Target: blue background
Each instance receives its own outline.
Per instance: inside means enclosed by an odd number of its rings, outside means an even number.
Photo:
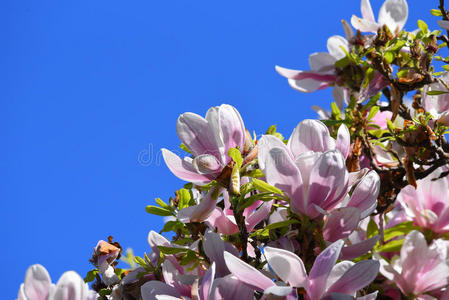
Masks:
[[[151,216],[145,212],[145,206],[154,203],[154,197],[167,198],[184,183],[174,177],[161,161],[160,148],[178,149],[179,143],[175,128],[178,115],[189,110],[204,115],[210,106],[226,103],[234,105],[240,112],[248,129],[261,135],[273,123],[287,136],[301,119],[317,117],[310,107],[315,103],[329,108],[331,98],[330,89],[309,95],[296,92],[273,70],[276,64],[286,67],[308,69],[308,54],[325,50],[326,39],[333,34],[344,34],[340,22],[342,18],[349,20],[353,13],[360,16],[359,0],[333,1],[114,1],[25,1],[0,1],[1,66],[0,81],[0,132],[1,136],[0,161],[0,276],[3,286],[2,299],[14,299],[29,264],[40,263],[46,266],[55,282],[64,271],[72,269],[84,276],[91,267],[88,260],[97,241],[111,235],[125,247],[132,247],[137,255],[149,250],[146,239],[149,230],[161,230],[162,218]],[[406,29],[414,30],[418,16],[428,22],[431,29],[436,29],[436,18],[430,16],[429,10],[436,7],[438,1],[411,0],[409,4],[410,14]],[[376,17],[382,1],[372,0]]]

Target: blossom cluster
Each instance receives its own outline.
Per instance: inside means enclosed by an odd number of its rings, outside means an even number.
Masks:
[[[449,127],[449,72],[449,60],[436,54],[448,47],[449,39],[439,30],[431,31],[423,21],[418,20],[418,29],[410,32],[403,29],[409,13],[406,0],[385,0],[376,21],[369,0],[361,0],[361,17],[353,15],[350,23],[343,21],[345,36],[331,36],[327,43],[328,53],[314,53],[309,56],[310,71],[275,68],[295,90],[308,93],[333,86],[334,101],[330,111],[314,106],[321,120],[301,120],[287,140],[273,125],[259,138],[252,136],[237,108],[227,104],[210,108],[204,117],[188,111],[178,117],[176,129],[186,156],[180,157],[168,149],[161,149],[165,163],[173,174],[187,183],[167,201],[156,199],[156,205],[147,205],[147,213],[165,217],[162,232],[151,231],[148,236],[149,252],[140,257],[128,252],[124,256],[121,245],[110,238],[95,245],[91,260],[94,267],[84,280],[91,283],[91,291],[76,273],[67,271],[54,286],[45,268],[39,265],[30,266],[17,299],[102,299],[120,300],[189,299],[296,299],[319,300],[344,299],[449,299],[449,145],[445,136]],[[432,10],[432,14],[443,19],[439,23],[443,29],[449,29],[449,14],[441,0],[439,9]],[[128,269],[118,267],[119,259],[130,265]]]

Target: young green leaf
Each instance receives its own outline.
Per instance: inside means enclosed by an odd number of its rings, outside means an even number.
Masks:
[[[189,206],[189,203],[191,199],[191,196],[189,190],[183,188],[178,191],[179,202],[178,203],[178,208],[179,210]]]
[[[441,17],[442,15],[442,13],[440,9],[431,9],[431,14],[434,16]]]
[[[256,189],[263,192],[270,192],[283,195],[283,192],[279,189],[273,186],[272,186],[265,182],[261,180],[255,178],[254,177],[252,181]]]
[[[243,161],[243,159],[240,150],[236,148],[230,148],[228,152],[228,156],[238,165],[238,168],[241,168]]]
[[[146,207],[146,211],[151,214],[162,216],[172,216],[173,214],[170,210],[163,208],[151,205],[149,205]]]
[[[86,283],[91,282],[95,280],[96,276],[98,273],[98,269],[94,269],[90,271],[86,274],[86,275],[84,279],[84,283],[85,281]]]

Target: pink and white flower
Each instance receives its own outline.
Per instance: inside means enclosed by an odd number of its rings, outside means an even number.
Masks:
[[[431,91],[438,91],[449,92],[444,84],[438,81],[424,87],[423,92],[423,106],[426,111],[431,113],[438,121],[444,125],[449,126],[449,93],[438,95],[429,95],[428,92]],[[446,82],[449,82],[449,72],[444,72],[440,79]]]
[[[226,252],[225,255],[226,264],[233,275],[240,281],[252,289],[263,293],[267,296],[277,296],[277,299],[292,299],[292,294],[296,291],[292,288],[305,288],[307,300],[334,299],[341,294],[346,295],[344,299],[353,299],[357,291],[372,282],[378,273],[379,267],[379,263],[373,260],[369,260],[361,261],[355,264],[349,261],[345,261],[335,264],[340,254],[343,245],[343,241],[339,240],[329,246],[318,255],[308,275],[301,259],[293,253],[282,249],[267,247],[264,248],[264,254],[271,268],[276,273],[271,275],[272,278],[268,277],[258,270],[242,261],[238,258]],[[369,297],[363,299],[375,299],[376,292]],[[271,281],[273,277],[277,277],[281,280],[277,282]]]
[[[217,177],[230,160],[227,154],[230,148],[238,147],[243,150],[246,135],[243,121],[238,111],[233,107],[223,103],[221,106],[209,108],[205,118],[193,113],[187,112],[183,114],[178,118],[177,125],[177,132],[179,137],[183,143],[191,152],[193,157],[186,157],[182,159],[172,152],[166,149],[162,149],[162,153],[165,161],[168,167],[178,178],[199,184],[203,184],[209,182]]]
[[[408,15],[408,5],[406,0],[386,0],[381,7],[379,13],[377,23],[369,0],[361,0],[361,8],[362,18],[353,15],[351,19],[351,23],[353,27],[362,32],[371,32],[376,33],[378,29],[384,25],[387,25],[391,32],[401,31],[407,21]]]
[[[66,272],[61,276],[56,285],[52,283],[48,272],[42,265],[36,264],[29,267],[26,273],[24,282],[20,287],[17,300],[95,300],[99,296],[93,291],[89,290],[89,287],[77,273],[73,271]]]
[[[380,259],[381,266],[380,271],[386,278],[394,282],[404,295],[416,297],[418,299],[435,299],[423,293],[434,291],[439,291],[449,284],[449,267],[447,259],[447,244],[442,240],[434,240],[432,244],[428,246],[425,238],[423,234],[417,231],[411,231],[405,238],[404,243],[401,249],[400,256],[396,256],[391,259],[391,263],[387,263],[384,259]]]
[[[419,226],[423,228],[427,228],[437,233],[442,233],[449,232],[449,182],[445,178],[433,181],[429,176],[424,179],[417,181],[417,188],[410,186],[404,187],[398,195],[397,200],[405,209],[405,214]]]

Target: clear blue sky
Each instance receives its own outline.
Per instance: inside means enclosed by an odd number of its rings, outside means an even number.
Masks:
[[[240,112],[247,128],[261,134],[273,123],[288,136],[299,120],[316,117],[310,106],[314,104],[328,105],[331,98],[329,90],[309,95],[297,93],[274,70],[274,65],[296,68],[308,68],[308,53],[325,50],[326,40],[332,34],[344,34],[339,21],[343,18],[349,20],[353,13],[360,15],[359,0],[331,1],[284,0],[280,1],[114,1],[5,0],[0,2],[1,71],[0,76],[0,130],[2,145],[0,149],[0,263],[4,299],[14,299],[29,264],[40,263],[47,267],[54,281],[66,270],[74,269],[83,276],[90,268],[88,260],[97,241],[112,235],[125,247],[132,247],[138,255],[149,250],[146,240],[149,229],[161,229],[162,220],[145,213],[145,206],[154,203],[155,196],[166,199],[183,184],[160,161],[160,148],[178,149],[179,141],[175,131],[177,117],[182,112],[191,111],[204,115],[210,106],[226,103],[234,105]],[[437,27],[428,10],[437,6],[437,1],[411,0],[408,29],[415,29],[418,16],[429,22],[431,28]],[[382,1],[372,0],[376,16]],[[143,163],[138,162],[139,153],[143,155]]]

